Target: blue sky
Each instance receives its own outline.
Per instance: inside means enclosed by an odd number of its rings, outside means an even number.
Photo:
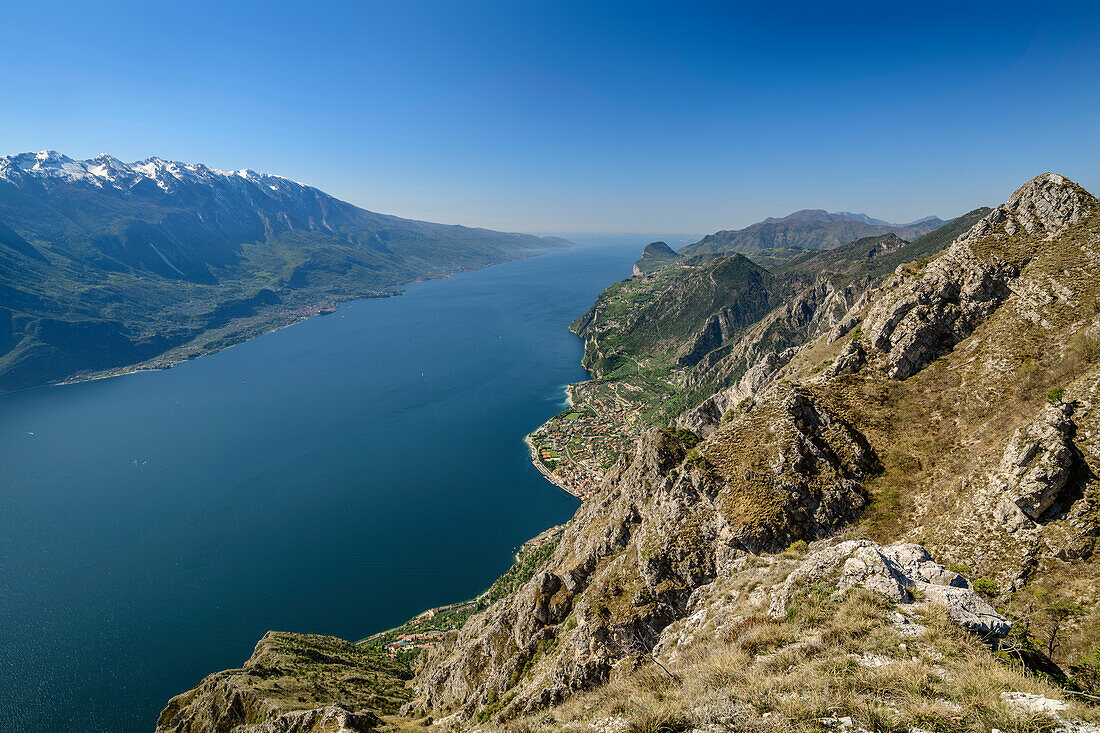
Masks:
[[[29,2],[10,0],[0,10],[0,99],[0,153],[56,148],[76,158],[109,152],[127,161],[155,155],[229,169],[245,167],[286,175],[373,210],[432,220],[537,232],[711,232],[806,208],[860,211],[892,221],[959,214],[975,206],[1002,202],[1023,180],[1053,169],[1100,193],[1100,14],[1085,3],[845,3],[353,2]]]

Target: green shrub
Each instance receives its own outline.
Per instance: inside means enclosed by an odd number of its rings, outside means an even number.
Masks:
[[[983,595],[991,597],[998,595],[998,587],[994,581],[986,578],[978,578],[973,581],[974,590]]]
[[[1100,647],[1096,647],[1087,655],[1079,659],[1069,668],[1074,680],[1086,693],[1093,694],[1100,692]]]
[[[700,452],[693,448],[688,453],[686,458],[689,464],[697,468],[703,469],[706,465],[706,460]]]
[[[698,435],[689,429],[678,427],[667,427],[662,429],[662,431],[688,448],[693,448],[702,442],[702,438]]]
[[[1061,387],[1055,388],[1048,391],[1046,396],[1049,404],[1056,405],[1061,403],[1064,395],[1065,389]]]
[[[800,555],[806,552],[808,545],[805,540],[800,539],[792,543],[787,549],[786,551]]]

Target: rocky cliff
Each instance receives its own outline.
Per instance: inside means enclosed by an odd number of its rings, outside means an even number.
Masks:
[[[1046,173],[1022,186],[1002,207],[981,211],[944,251],[901,264],[885,279],[817,270],[802,290],[743,325],[704,370],[739,359],[740,380],[681,417],[678,428],[652,428],[618,460],[566,527],[552,556],[527,580],[421,656],[402,715],[451,728],[493,727],[518,718],[527,729],[670,730],[1096,730],[1086,698],[1066,703],[1064,685],[1096,690],[1100,666],[1100,564],[1093,555],[1100,532],[1100,446],[1100,208],[1092,196],[1061,176]],[[161,721],[207,720],[236,674],[223,672],[170,704]],[[653,290],[644,311],[658,316],[666,303],[704,302],[681,282],[677,289]],[[872,259],[905,251],[905,244],[883,241],[861,244]],[[603,320],[604,338],[615,338],[618,324]],[[695,280],[710,298],[716,293],[704,276]],[[730,306],[717,298],[708,319]],[[738,291],[738,303],[762,297]],[[678,353],[693,353],[688,339]]]
[[[572,520],[556,553],[539,576],[518,593],[473,620],[425,660],[410,709],[512,715],[553,705],[578,690],[609,679],[622,665],[636,665],[658,646],[668,627],[681,627],[712,586],[737,573],[742,560],[828,536],[848,524],[883,542],[920,541],[925,564],[931,556],[988,580],[983,586],[1008,603],[1007,593],[1039,578],[1096,577],[1091,555],[1099,528],[1092,477],[1097,462],[1082,439],[1093,434],[1100,274],[1094,248],[1099,244],[1095,200],[1062,176],[1041,175],[981,219],[932,262],[898,267],[898,272],[857,298],[824,286],[814,302],[835,314],[824,320],[795,300],[783,306],[785,317],[809,310],[817,332],[805,345],[773,356],[765,373],[711,413],[707,439],[694,448],[656,430],[643,438],[636,453],[622,457],[599,491]],[[993,634],[1007,633],[1009,625],[984,599],[960,601],[953,589],[969,585],[926,580],[937,587],[920,591],[975,618],[963,624]],[[1075,580],[1072,602],[1095,608],[1094,585]]]

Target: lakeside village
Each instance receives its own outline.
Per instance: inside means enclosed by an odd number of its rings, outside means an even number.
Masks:
[[[587,499],[602,481],[607,471],[623,451],[634,450],[639,436],[647,426],[646,409],[652,395],[648,390],[628,380],[594,380],[571,385],[568,389],[570,407],[549,420],[525,439],[531,450],[533,463],[551,482],[582,500]]]
[[[670,398],[678,393],[677,386],[666,378],[634,374],[623,378],[586,381],[568,386],[570,407],[552,418],[526,437],[533,463],[549,481],[582,500],[587,499],[601,482],[606,472],[623,451],[633,450],[639,436],[653,420],[654,411],[661,411]],[[471,615],[484,609],[525,582],[554,550],[564,530],[564,524],[548,529],[523,544],[515,554],[515,564],[484,593],[474,599],[428,610],[396,628],[376,634],[361,641],[390,656],[412,661],[422,650],[439,644],[447,632],[459,629]]]

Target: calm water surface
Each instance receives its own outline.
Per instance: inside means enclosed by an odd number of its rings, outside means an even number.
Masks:
[[[151,731],[163,703],[213,671],[240,665],[267,629],[324,633],[354,639],[397,624],[426,608],[473,596],[508,567],[514,547],[546,527],[570,518],[577,502],[539,477],[521,437],[562,407],[564,384],[586,377],[579,365],[583,344],[565,329],[605,285],[627,275],[644,239],[625,244],[605,242],[410,287],[402,297],[344,304],[335,315],[319,317],[167,371],[0,396],[0,731]]]

